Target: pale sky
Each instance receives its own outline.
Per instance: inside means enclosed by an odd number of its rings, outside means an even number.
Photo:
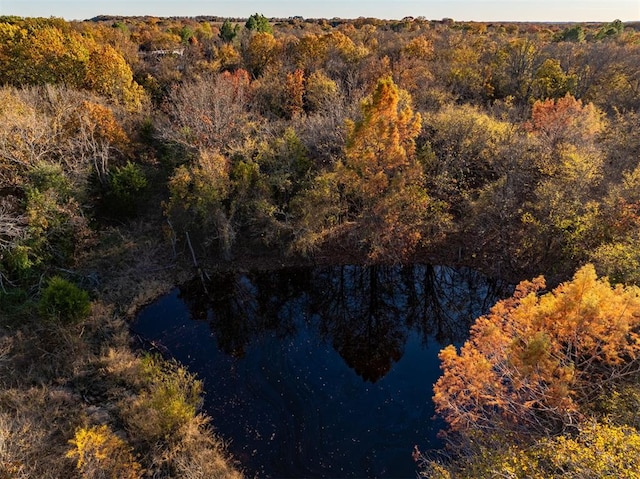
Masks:
[[[436,0],[273,0],[269,1],[251,0],[88,0],[0,0],[0,15],[36,16],[43,17],[60,17],[70,20],[88,19],[98,15],[120,15],[185,16],[212,15],[226,17],[247,17],[254,13],[261,13],[268,17],[287,17],[299,15],[308,18],[340,18],[375,17],[385,19],[398,19],[408,16],[423,16],[431,21],[449,17],[459,21],[564,21],[583,22],[594,21],[607,22],[617,19],[624,21],[640,21],[640,0]]]

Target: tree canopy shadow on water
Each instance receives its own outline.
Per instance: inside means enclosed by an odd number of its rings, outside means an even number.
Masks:
[[[511,293],[512,289],[506,282],[486,277],[470,269],[425,265],[381,266],[363,266],[344,265],[318,268],[288,268],[272,271],[219,273],[211,277],[205,293],[199,278],[180,287],[180,297],[189,309],[192,319],[207,321],[220,349],[228,355],[238,358],[243,357],[251,343],[266,335],[287,338],[296,334],[304,321],[339,353],[347,365],[366,381],[373,383],[384,377],[403,356],[410,332],[418,333],[424,343],[434,340],[441,344],[461,343],[466,337],[474,319],[487,311],[495,302]]]

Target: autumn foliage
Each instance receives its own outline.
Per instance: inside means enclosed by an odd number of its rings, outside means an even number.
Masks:
[[[564,142],[569,142],[576,144],[592,141],[597,134],[602,131],[604,124],[603,114],[591,103],[584,105],[582,101],[568,94],[562,98],[535,102],[532,109],[531,120],[528,126],[531,131],[550,146],[555,147]]]
[[[498,448],[480,444],[476,455],[461,460],[456,467],[450,469],[439,463],[430,462],[419,476],[431,479],[457,479],[494,478],[503,477],[513,479],[605,478],[634,479],[638,477],[637,472],[640,467],[640,435],[637,430],[631,427],[606,424],[589,423],[578,427],[579,431],[575,434],[562,435],[555,437],[544,438],[530,446],[512,444],[503,448]]]
[[[468,266],[515,282],[542,274],[555,285],[585,264],[572,279],[547,293],[542,278],[520,284],[515,294],[479,320],[461,350],[450,346],[441,353],[444,375],[435,387],[437,408],[457,434],[472,432],[482,466],[449,477],[606,477],[637,474],[637,429],[638,303],[636,285],[640,283],[640,29],[637,22],[580,25],[484,23],[407,18],[402,20],[270,19],[255,13],[248,22],[211,16],[190,18],[104,17],[68,23],[61,19],[0,17],[0,182],[0,477],[137,477],[180,477],[213,477],[214,448],[197,449],[207,430],[193,423],[193,404],[180,398],[186,384],[129,391],[120,377],[98,398],[83,389],[92,374],[103,391],[103,354],[115,344],[127,351],[128,333],[111,333],[114,317],[157,294],[157,277],[192,267],[237,269],[252,262],[349,261],[368,263],[434,262]],[[70,298],[66,287],[47,300],[47,287],[57,275],[91,293],[91,313],[77,321],[57,303]],[[86,421],[90,407],[101,402],[108,411],[107,429]],[[55,401],[29,402],[35,390],[71,396],[64,408]],[[79,467],[64,457],[70,438]],[[99,315],[101,301],[113,302],[114,311]],[[629,285],[615,287],[594,271]],[[42,417],[47,402],[60,416]],[[588,448],[611,453],[607,462]],[[28,428],[21,422],[30,414],[36,418]]]
[[[422,168],[417,159],[415,140],[420,131],[422,120],[421,115],[413,111],[410,97],[407,92],[398,88],[390,77],[379,80],[373,93],[361,102],[361,118],[355,121],[349,119],[346,124],[347,136],[344,160],[337,163],[333,171],[317,177],[313,188],[304,193],[303,205],[314,205],[319,209],[317,193],[324,191],[323,195],[327,203],[333,203],[334,207],[325,224],[318,226],[325,230],[324,236],[339,236],[363,249],[369,260],[399,260],[410,255],[421,242],[436,236],[448,220],[443,204],[430,198],[425,188]],[[307,218],[302,218],[302,224],[308,227]]]
[[[621,379],[637,369],[640,352],[640,291],[637,287],[611,286],[606,278],[598,279],[593,266],[587,265],[579,270],[571,280],[546,293],[540,293],[545,284],[542,277],[520,284],[512,298],[497,303],[488,314],[478,319],[472,329],[470,338],[458,353],[453,345],[440,352],[443,374],[434,387],[434,400],[438,412],[443,415],[453,430],[462,431],[476,429],[488,431],[511,430],[523,434],[554,434],[578,423],[581,417],[580,405],[592,400],[604,385]]]
[[[91,90],[131,109],[141,108],[145,95],[141,86],[134,81],[131,67],[120,52],[108,44],[100,44],[90,36],[84,36],[68,27],[63,21],[52,19],[41,23],[36,20],[25,21],[22,25],[11,23],[0,23],[0,78],[4,84],[26,85],[63,84],[75,88]]]

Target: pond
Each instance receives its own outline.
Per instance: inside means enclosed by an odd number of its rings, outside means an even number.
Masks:
[[[212,418],[217,432],[230,444],[230,449],[249,476],[288,478],[313,477],[416,477],[416,466],[411,456],[415,445],[423,451],[441,447],[436,434],[443,424],[433,418],[432,387],[440,373],[438,351],[447,344],[462,344],[474,319],[512,291],[505,282],[488,278],[472,270],[424,265],[386,267],[336,266],[218,274],[204,284],[198,279],[177,288],[141,311],[133,326],[134,332],[161,348],[189,368],[204,382],[205,394],[204,409]]]

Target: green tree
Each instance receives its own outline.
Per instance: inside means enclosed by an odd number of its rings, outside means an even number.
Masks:
[[[223,41],[228,42],[232,42],[239,32],[240,26],[239,24],[233,24],[226,18],[220,29],[219,36]]]
[[[268,20],[265,16],[261,14],[255,13],[249,17],[245,25],[248,30],[259,32],[272,34],[273,30],[271,25]]]
[[[114,216],[127,216],[135,214],[140,205],[141,199],[143,197],[148,185],[147,179],[142,169],[139,165],[129,161],[123,166],[114,168],[110,173],[108,179],[108,189],[105,196],[105,211]]]
[[[596,39],[600,40],[605,38],[614,37],[620,35],[624,30],[624,26],[623,22],[617,19],[612,22],[606,24],[599,29],[595,36]]]
[[[560,41],[580,42],[584,42],[586,38],[586,33],[585,28],[581,25],[575,25],[565,29],[557,35],[557,40]]]
[[[61,266],[70,260],[88,234],[86,219],[82,216],[80,206],[71,193],[71,183],[59,165],[41,162],[31,168],[25,178],[28,182],[24,192],[24,212],[23,221],[26,225],[26,231],[11,245],[8,255],[2,259],[8,263],[8,270],[24,279],[37,272],[40,267],[55,264]]]
[[[559,60],[555,59],[547,59],[538,69],[535,75],[535,79],[532,86],[534,98],[544,99],[553,98],[561,98],[567,95],[574,93],[577,85],[577,79],[576,75],[567,73],[562,68]]]

